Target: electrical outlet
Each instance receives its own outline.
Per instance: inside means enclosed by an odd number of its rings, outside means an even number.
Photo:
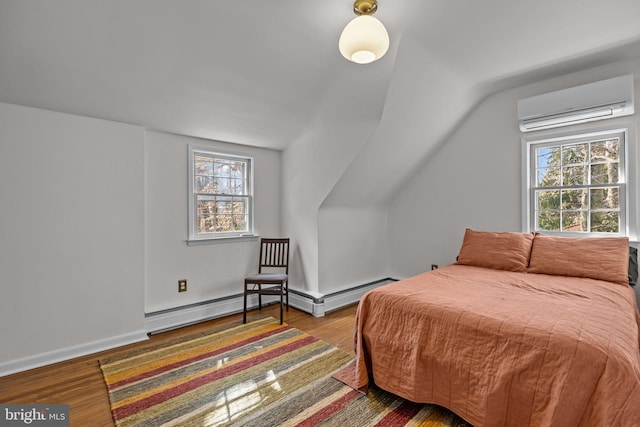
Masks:
[[[436,264],[431,264],[431,270],[433,270],[438,269],[438,265]]]
[[[187,280],[185,279],[180,279],[182,280],[178,280],[178,292],[186,292],[187,290]]]

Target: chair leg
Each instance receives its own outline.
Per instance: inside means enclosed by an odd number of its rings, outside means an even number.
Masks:
[[[280,294],[280,323],[282,326],[283,322],[283,293],[282,291],[285,289],[282,289]]]
[[[243,324],[246,324],[247,316],[247,285],[245,282],[244,295],[243,318]]]
[[[288,282],[285,282],[285,289],[284,287],[286,294],[286,310],[289,311],[289,297],[288,286]]]
[[[258,284],[258,289],[259,309],[260,311],[262,308],[262,297],[261,288],[261,284]]]

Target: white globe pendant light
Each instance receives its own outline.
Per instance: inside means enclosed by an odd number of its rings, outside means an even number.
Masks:
[[[356,0],[354,4],[354,13],[358,16],[348,23],[341,35],[339,41],[339,49],[342,55],[349,60],[361,64],[369,63],[379,59],[387,52],[389,45],[389,37],[386,29],[380,21],[371,15],[377,10],[377,0]]]

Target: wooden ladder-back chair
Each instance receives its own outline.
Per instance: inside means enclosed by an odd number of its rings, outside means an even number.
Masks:
[[[289,310],[288,283],[289,238],[262,238],[260,242],[260,251],[258,273],[245,277],[244,286],[244,300],[243,323],[246,323],[247,311],[247,301],[248,295],[254,294],[258,294],[259,309],[262,309],[262,295],[280,295],[280,324],[283,324],[283,305],[286,299],[286,309]]]

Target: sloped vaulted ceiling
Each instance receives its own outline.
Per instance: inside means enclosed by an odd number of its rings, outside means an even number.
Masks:
[[[347,62],[337,53],[337,40],[342,28],[352,17],[350,0],[306,2],[296,0],[258,1],[188,0],[1,0],[0,5],[0,101],[143,125],[158,130],[283,150],[303,133],[318,107],[317,103],[335,72],[359,66]],[[392,39],[392,49],[396,49],[401,36],[420,46],[436,69],[450,69],[462,76],[468,90],[487,82],[494,83],[524,73],[535,79],[535,72],[571,59],[599,55],[608,50],[640,39],[640,2],[633,0],[600,1],[588,0],[538,1],[480,0],[381,0],[377,16],[386,24]],[[431,73],[415,83],[427,98],[453,83],[447,76]],[[388,67],[379,67],[380,82],[388,82]],[[373,112],[381,106],[371,106]]]
[[[350,0],[306,2],[296,0],[258,1],[190,0],[1,0],[0,5],[0,101],[142,125],[151,129],[283,150],[305,133],[322,106],[320,102],[334,75],[348,73],[354,81],[359,78],[358,65],[347,62],[337,52],[337,40],[344,25],[353,17]],[[444,120],[452,124],[464,116],[469,106],[442,108],[442,98],[454,92],[469,100],[513,82],[515,77],[532,80],[569,61],[596,62],[617,49],[635,49],[640,36],[640,3],[636,0],[597,1],[593,0],[536,1],[480,0],[381,0],[377,16],[386,24],[392,39],[391,52],[382,61],[402,60],[395,68],[397,76],[409,73],[414,60],[425,73],[411,76],[414,102],[406,107],[415,111],[450,115]],[[390,83],[390,67],[373,64],[367,74],[378,73],[380,85]],[[390,119],[401,110],[403,91],[388,100],[395,105],[386,117]],[[368,149],[384,149],[384,126]],[[369,105],[370,112],[360,111],[356,114],[378,116],[383,105]],[[404,55],[397,56],[401,39],[405,39]]]

